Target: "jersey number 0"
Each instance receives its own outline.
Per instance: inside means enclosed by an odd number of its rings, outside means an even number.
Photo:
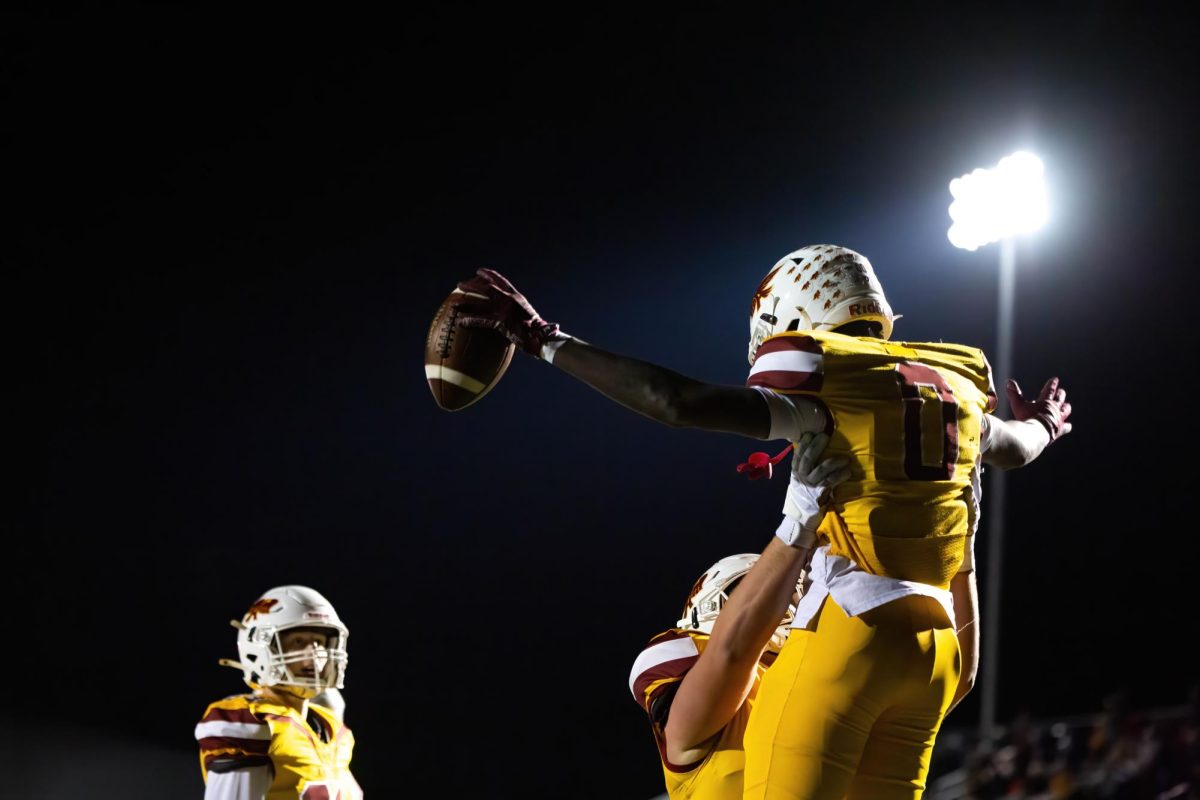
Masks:
[[[897,366],[896,372],[903,408],[904,471],[906,479],[923,481],[952,480],[959,453],[958,440],[958,404],[945,378],[933,367],[901,361]],[[933,449],[930,460],[925,457],[927,443]],[[940,457],[932,458],[937,451],[935,442],[940,442]]]

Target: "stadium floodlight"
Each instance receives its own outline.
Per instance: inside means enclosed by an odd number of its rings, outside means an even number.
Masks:
[[[1048,215],[1048,205],[1043,177],[1044,169],[1042,161],[1031,153],[1020,151],[1004,158],[992,169],[978,169],[952,180],[949,187],[954,200],[948,209],[954,224],[948,229],[948,238],[954,246],[972,251],[983,245],[1036,230],[1044,224]]]
[[[1048,203],[1043,179],[1044,167],[1039,157],[1024,151],[1019,151],[1002,159],[991,170],[977,169],[950,182],[949,187],[954,200],[948,209],[953,225],[948,230],[948,239],[956,247],[972,251],[992,242],[1000,241],[1000,260],[997,330],[997,359],[994,363],[993,378],[1001,392],[1011,372],[1016,267],[1015,238],[1018,234],[1033,232],[1044,224],[1048,216]],[[1005,470],[990,470],[987,492],[988,523],[984,533],[988,545],[982,614],[986,620],[982,633],[980,680],[981,690],[980,734],[985,740],[997,736],[996,719],[1001,580],[1006,496]]]

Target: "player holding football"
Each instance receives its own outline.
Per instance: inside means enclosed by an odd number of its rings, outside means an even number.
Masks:
[[[317,694],[341,688],[347,663],[346,643],[348,631],[329,602],[312,588],[292,585],[273,588],[252,604],[240,622],[231,623],[238,629],[238,661],[222,659],[222,664],[239,668],[253,693],[230,696],[209,705],[194,733],[199,743],[201,767],[206,784],[205,800],[361,800],[363,794],[349,769],[355,739],[334,710],[310,702]]]
[[[746,736],[746,798],[918,798],[922,792],[935,736],[947,711],[970,688],[978,662],[977,604],[972,554],[978,510],[981,462],[1008,469],[1028,464],[1071,427],[1065,393],[1052,378],[1034,401],[1023,397],[1015,381],[1006,387],[1014,420],[996,419],[990,368],[981,350],[951,343],[889,343],[894,317],[868,259],[844,247],[820,245],[802,248],[780,259],[759,285],[751,304],[750,374],[746,388],[703,383],[650,363],[604,351],[567,335],[541,317],[504,276],[486,269],[458,286],[475,297],[461,308],[459,324],[497,329],[522,349],[551,363],[626,407],[669,425],[735,433],[753,438],[797,441],[804,432],[830,434],[829,454],[849,456],[853,476],[837,488],[818,533],[830,546],[811,566],[824,590],[808,594],[800,604],[787,645],[766,678]],[[796,514],[796,481],[793,475],[777,537],[808,554],[819,535],[803,527]]]
[[[677,626],[652,638],[635,661],[628,683],[635,699],[648,715],[661,759],[667,791],[671,800],[741,800],[744,762],[743,736],[761,680],[786,639],[804,565],[802,552],[773,536],[762,554],[736,554],[717,561],[695,582]],[[824,515],[828,490],[850,477],[844,456],[815,462],[829,440],[824,434],[804,434],[797,446],[794,465],[804,526],[815,530]]]

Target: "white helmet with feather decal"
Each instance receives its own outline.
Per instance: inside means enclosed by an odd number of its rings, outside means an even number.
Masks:
[[[678,628],[711,634],[716,620],[737,584],[758,559],[760,555],[747,553],[728,556],[714,563],[695,583],[684,606],[682,617],[676,624]],[[789,604],[787,612],[767,646],[769,650],[777,652],[781,649],[788,633],[788,628],[795,611],[794,604]]]
[[[302,697],[311,698],[330,688],[341,689],[348,660],[346,648],[348,631],[327,599],[318,592],[306,586],[290,585],[272,588],[254,602],[240,621],[234,620],[230,622],[238,631],[238,661],[222,659],[221,664],[241,669],[245,682],[253,688],[270,687],[281,689]],[[284,640],[303,642],[299,646],[287,647]]]
[[[751,302],[749,360],[753,364],[758,349],[766,338],[788,331],[828,330],[855,320],[871,320],[881,323],[883,339],[890,338],[894,319],[898,318],[892,311],[869,261],[858,252],[835,245],[814,245],[801,248],[781,258],[761,282]]]

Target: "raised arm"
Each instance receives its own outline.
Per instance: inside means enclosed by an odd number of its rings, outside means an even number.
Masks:
[[[741,581],[715,623],[712,636],[696,664],[683,680],[672,702],[665,732],[667,758],[673,763],[689,764],[700,760],[711,748],[713,738],[728,724],[745,700],[753,685],[756,666],[768,641],[779,626],[813,548],[789,546],[773,537],[760,557]]]
[[[815,463],[828,442],[828,436],[805,434],[798,445],[796,473],[802,480],[792,497],[795,519],[786,519],[748,573],[744,576],[718,616],[710,638],[695,666],[685,676],[672,702],[665,732],[667,755],[671,762],[684,765],[701,759],[712,746],[712,740],[733,718],[752,687],[756,668],[763,651],[778,628],[797,590],[797,583],[811,555],[817,529],[826,511],[822,502],[827,496],[827,489],[848,478],[847,458],[838,457]],[[798,537],[787,534],[794,525],[808,533]]]
[[[669,426],[695,428],[737,434],[756,439],[767,439],[771,420],[766,402],[758,391],[744,387],[705,383],[651,363],[612,353],[575,339],[565,341],[552,358],[553,365],[627,408]]]
[[[1059,380],[1056,376],[1047,381],[1036,399],[1025,399],[1016,381],[1010,379],[1005,386],[1013,420],[1001,420],[996,417],[989,417],[988,443],[983,452],[983,459],[986,463],[1005,469],[1022,467],[1036,459],[1049,444],[1071,431],[1073,425],[1068,421],[1072,410],[1071,404],[1066,401],[1066,390],[1060,387]]]
[[[562,333],[557,324],[544,321],[528,301],[508,280],[494,270],[480,269],[475,277],[458,285],[465,295],[460,307],[459,324],[469,327],[484,327],[497,330],[527,353],[551,363],[624,407],[672,427],[689,427],[736,434],[759,439],[767,438],[771,425],[770,409],[758,391],[744,387],[713,384],[699,381],[658,365],[603,350]]]

